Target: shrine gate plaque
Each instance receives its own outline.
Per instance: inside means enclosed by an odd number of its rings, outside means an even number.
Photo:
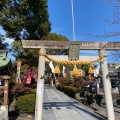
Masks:
[[[79,60],[79,52],[80,48],[79,44],[71,44],[69,47],[69,60]]]

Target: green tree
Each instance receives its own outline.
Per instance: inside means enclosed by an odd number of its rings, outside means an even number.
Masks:
[[[0,34],[0,49],[6,49],[6,48],[8,45],[9,44],[4,42],[5,40],[5,39],[4,35]]]
[[[58,40],[68,40],[67,38],[61,35],[59,35],[55,33],[50,33],[51,29],[51,25],[49,21],[48,9],[47,2],[48,0],[7,0],[5,1],[0,2],[0,8],[1,12],[0,17],[0,24],[6,32],[6,36],[12,38],[14,38],[15,41],[11,44],[12,48],[12,52],[14,53],[14,57],[15,55],[17,62],[18,60],[22,61],[22,65],[27,64],[38,67],[37,66],[38,62],[38,50],[28,49],[23,49],[21,43],[20,39],[35,40]],[[64,50],[63,52],[65,53]]]
[[[61,41],[68,41],[68,38],[59,34],[53,33],[49,33],[49,34],[41,39],[46,40],[53,40],[51,41],[55,40],[56,42],[56,40]]]
[[[68,38],[59,34],[53,33],[49,33],[47,36],[43,37],[43,40],[47,40],[58,41],[69,41]],[[68,55],[68,50],[47,50],[46,53],[49,54],[56,55],[54,54],[61,55]]]
[[[12,45],[11,51],[15,54],[13,54],[16,58],[17,61],[22,61],[22,65],[27,64],[31,66],[31,65],[37,67],[38,65],[38,58],[39,54],[38,56],[39,51],[38,49],[34,50],[36,49],[23,49],[22,45],[20,40],[18,41],[16,41],[12,42],[11,47]],[[42,39],[51,40],[59,40],[57,41],[61,40],[65,41],[68,40],[66,37],[55,33],[48,33],[50,34]],[[61,51],[63,50],[60,51],[61,50],[54,51],[50,50],[52,51],[49,50],[47,53],[49,54],[50,52],[51,54],[56,52],[58,54],[59,51],[59,55],[60,54],[67,53],[67,51],[65,50]]]
[[[18,41],[16,41],[12,42],[11,46],[12,46],[11,50],[13,53],[13,55],[16,59],[16,61],[22,61],[22,65],[27,64],[30,66],[33,65],[31,66],[36,66],[37,68],[38,62],[38,51],[40,50],[28,49],[23,49],[22,45],[20,40]]]
[[[7,37],[12,38],[16,39],[14,40],[27,39],[32,39],[38,40],[47,35],[51,30],[51,25],[49,21],[48,8],[47,4],[47,0],[6,0],[2,0],[0,3],[0,11],[1,9],[0,16],[0,24],[6,32]]]
[[[51,25],[49,21],[48,8],[47,4],[47,0],[7,0],[3,0],[1,1],[0,2],[0,24],[6,32],[6,36],[10,38],[14,38],[15,41],[11,44],[12,48],[13,55],[17,58],[15,59],[18,60],[22,61],[22,64],[28,64],[28,65],[32,64],[33,66],[37,66],[38,60],[38,51],[26,49],[23,49],[21,43],[20,39],[26,39],[39,40],[48,35],[51,30]]]

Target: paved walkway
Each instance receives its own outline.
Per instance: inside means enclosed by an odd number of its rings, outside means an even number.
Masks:
[[[42,120],[105,120],[105,119],[98,115],[92,112],[91,112],[88,110],[79,105],[78,103],[74,101],[69,97],[63,93],[55,89],[47,87],[48,86],[45,86],[44,95],[43,101],[44,101],[43,105],[43,109]]]

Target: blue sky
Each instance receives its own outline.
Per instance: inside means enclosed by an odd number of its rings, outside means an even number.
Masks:
[[[106,4],[101,0],[73,0],[74,21],[75,35],[76,41],[95,41],[112,42],[119,41],[120,43],[120,36],[116,37],[106,38],[99,38],[88,35],[89,34],[93,35],[102,34],[108,31],[108,32],[112,31],[117,30],[120,28],[120,25],[113,25],[109,24],[102,20],[97,17],[103,17],[109,19],[113,19],[113,13],[115,9],[110,6],[107,4]],[[48,8],[50,17],[50,21],[52,25],[52,31],[67,37],[70,41],[74,41],[73,35],[72,20],[72,9],[71,0],[48,0]],[[81,55],[88,55],[92,56],[94,55],[98,55],[98,51],[80,51]],[[114,62],[112,57],[110,53],[111,53],[111,51],[107,51],[107,59],[109,63],[113,63]]]
[[[101,34],[105,32],[103,31],[111,31],[119,28],[120,26],[116,25],[111,25],[97,18],[99,16],[107,18],[112,18],[114,9],[110,6],[106,4],[100,0],[73,0],[74,16],[74,23],[75,31],[76,41],[118,41],[118,38],[119,38],[120,41],[120,37],[106,38],[100,38],[92,37],[86,34]],[[69,40],[73,40],[72,27],[72,13],[71,4],[71,0],[48,0],[48,6],[49,10],[50,20],[52,24],[52,32],[56,32],[65,36],[68,37]]]
[[[106,4],[101,0],[73,0],[74,21],[75,35],[76,41],[98,41],[111,42],[115,41],[120,42],[120,36],[116,37],[106,38],[99,38],[88,35],[89,34],[94,35],[99,34],[103,34],[105,30],[107,32],[118,30],[120,27],[119,25],[112,25],[107,23],[102,20],[101,20],[97,17],[99,16],[112,19],[114,10],[112,7]],[[49,19],[51,23],[52,32],[54,32],[62,35],[67,37],[70,41],[73,41],[73,34],[72,21],[72,17],[71,0],[48,0],[48,7],[49,15]],[[98,55],[98,53],[96,50],[95,52],[91,51],[87,52],[88,51],[83,51],[82,50],[81,55],[90,55],[90,56],[94,55]],[[113,62],[111,55],[109,53],[111,52],[107,52],[108,58],[108,62]],[[11,43],[12,39],[8,39],[6,40],[10,42],[8,43]],[[3,34],[5,32],[3,31],[0,26],[0,30]],[[10,56],[11,58],[11,55]]]

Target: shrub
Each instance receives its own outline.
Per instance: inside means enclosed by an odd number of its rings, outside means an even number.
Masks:
[[[58,80],[60,84],[65,84],[63,85],[70,86],[68,85],[72,84],[72,79],[70,77],[66,76],[65,78],[61,77],[62,78],[58,78]]]
[[[78,80],[74,81],[72,85],[75,87],[77,87],[82,86],[82,82]]]
[[[23,96],[19,96],[16,102],[16,106],[15,106],[17,111],[19,114],[22,113],[33,113],[34,112],[35,104],[35,94],[27,94]]]
[[[27,93],[30,92],[31,88],[27,86],[23,86],[25,85],[21,83],[22,84],[19,84],[11,83],[9,89],[9,98],[14,97],[15,98],[26,93],[27,91]]]
[[[31,89],[30,94],[36,94],[36,89]]]
[[[57,89],[58,89],[71,97],[75,98],[73,97],[75,97],[75,93],[76,93],[82,89],[79,87],[68,86],[61,84],[60,83],[57,87]]]
[[[63,78],[59,78],[58,80],[60,84],[65,83],[63,82],[67,79]]]

